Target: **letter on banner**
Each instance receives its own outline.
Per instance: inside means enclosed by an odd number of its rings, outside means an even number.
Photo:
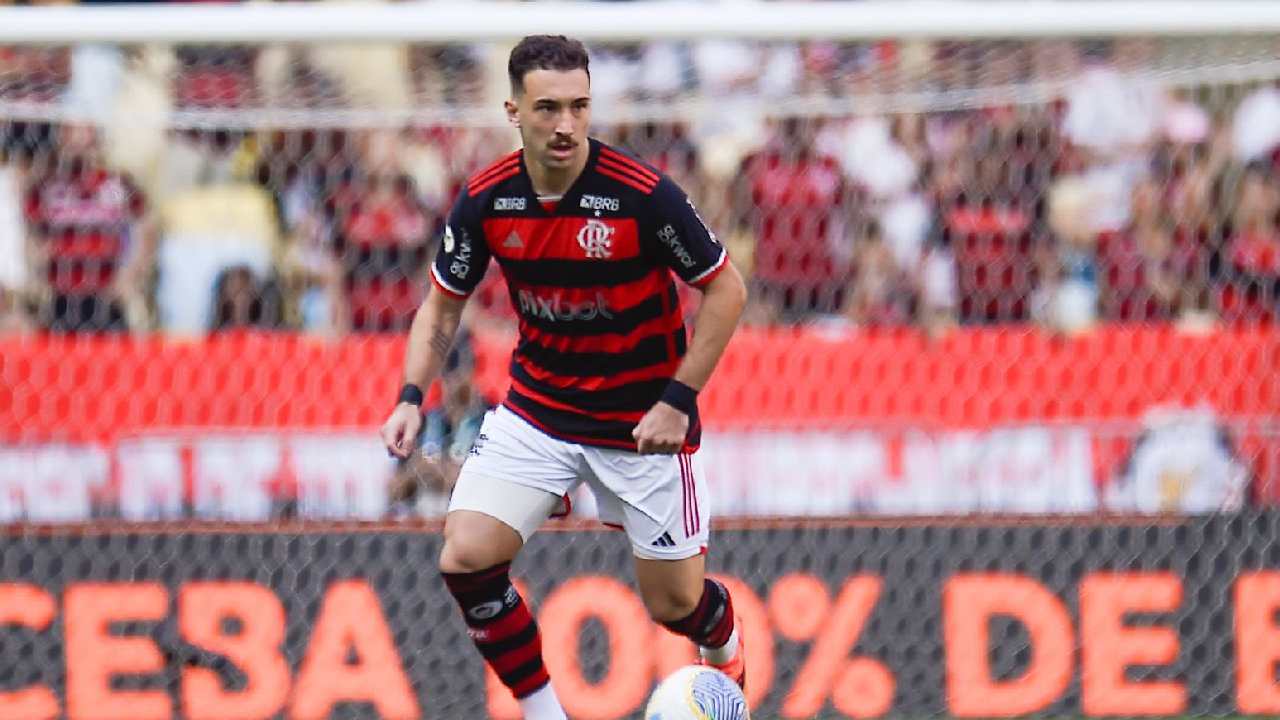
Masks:
[[[1280,571],[1242,573],[1235,587],[1235,646],[1237,670],[1237,706],[1240,713],[1252,715],[1280,715],[1280,683],[1277,679],[1277,671],[1280,664],[1280,626],[1277,622],[1277,615],[1280,611]]]
[[[226,658],[247,677],[246,687],[237,691],[224,689],[220,673],[210,668],[188,667],[182,670],[181,701],[186,720],[266,720],[273,717],[285,706],[291,682],[289,668],[281,650],[285,635],[285,611],[280,601],[270,589],[252,582],[230,581],[226,582],[194,582],[186,584],[179,593],[179,621],[182,637],[188,642]],[[228,634],[223,631],[224,619],[235,618],[241,627],[237,633]]]
[[[40,587],[25,583],[0,583],[0,627],[7,625],[18,625],[40,633],[48,628],[56,615],[56,605],[52,596]],[[33,685],[28,687],[7,692],[0,692],[0,720],[52,720],[58,717],[60,709],[57,698],[51,689],[43,685]]]
[[[1179,577],[1170,573],[1136,573],[1093,573],[1085,576],[1080,585],[1081,636],[1083,649],[1081,665],[1082,709],[1086,715],[1181,715],[1186,708],[1187,694],[1185,686],[1177,681],[1156,681],[1134,682],[1126,678],[1126,668],[1133,665],[1165,665],[1177,660],[1179,641],[1176,630],[1170,627],[1132,627],[1125,624],[1126,615],[1134,613],[1165,613],[1177,610],[1182,601],[1182,585]]]
[[[544,601],[539,617],[546,665],[549,673],[555,679],[557,692],[570,717],[588,717],[604,720],[626,717],[642,705],[652,683],[651,622],[641,601],[624,583],[610,577],[592,575],[573,578],[553,590]],[[608,634],[610,655],[608,672],[597,684],[590,684],[584,678],[578,654],[580,630],[588,619],[598,619]]]
[[[950,713],[964,717],[1011,717],[1043,710],[1066,690],[1072,675],[1074,636],[1071,618],[1063,602],[1050,590],[1031,578],[1018,575],[973,573],[956,575],[945,583],[943,609],[947,696]],[[1000,681],[993,679],[989,659],[989,623],[996,616],[1010,617],[1022,623],[1028,632],[1032,648],[1030,665],[1021,677]]]
[[[343,702],[369,702],[381,717],[410,720],[418,718],[421,714],[376,594],[363,579],[334,582],[328,589],[314,624],[313,634],[295,683],[290,716],[293,720],[323,720],[329,717],[334,705]],[[353,650],[358,662],[348,664],[347,657]]]
[[[113,690],[112,677],[120,675],[154,675],[165,671],[165,658],[152,638],[112,634],[110,625],[121,622],[160,621],[167,615],[169,600],[167,591],[161,583],[149,582],[94,583],[87,582],[70,585],[64,593],[65,652],[67,662],[66,699],[69,720],[100,720],[119,717],[134,720],[169,720],[173,710],[166,690]]]

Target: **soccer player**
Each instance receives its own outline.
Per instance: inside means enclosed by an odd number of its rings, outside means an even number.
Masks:
[[[735,329],[747,296],[743,281],[682,190],[651,167],[587,135],[591,109],[588,56],[582,43],[560,36],[530,36],[513,48],[508,65],[513,97],[505,103],[508,119],[519,131],[524,147],[469,178],[451,212],[441,247],[430,269],[434,288],[418,310],[410,330],[402,393],[380,434],[392,454],[405,457],[419,428],[422,391],[441,369],[466,299],[495,257],[504,275],[519,321],[520,336],[510,364],[511,388],[503,404],[487,417],[451,497],[439,567],[481,654],[519,700],[526,719],[547,720],[565,717],[545,669],[536,623],[508,577],[510,563],[524,543],[579,484],[586,481],[597,497],[601,521],[625,530],[631,543],[641,596],[652,618],[699,645],[702,660],[744,683],[744,656],[729,593],[722,584],[705,577],[704,556],[708,540],[708,497],[697,450],[701,432],[696,400]],[[704,292],[691,341],[687,339],[672,273]]]

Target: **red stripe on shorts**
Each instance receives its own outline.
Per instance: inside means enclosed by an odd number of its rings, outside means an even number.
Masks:
[[[678,455],[682,485],[682,500],[684,515],[684,526],[686,537],[691,537],[693,533],[692,526],[690,488],[688,468],[686,464],[686,455],[682,453]]]
[[[692,513],[694,534],[700,533],[700,510],[698,502],[696,486],[696,479],[692,469],[692,456],[686,453],[684,456],[685,463],[688,470],[688,479],[692,501]]]
[[[692,456],[686,453],[686,462],[689,468],[689,475],[691,490],[691,494],[693,501],[693,507],[694,527],[695,535],[701,532],[701,521],[699,503],[697,495],[697,491],[696,478],[692,466]]]

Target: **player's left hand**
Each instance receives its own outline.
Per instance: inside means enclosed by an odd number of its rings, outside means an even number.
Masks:
[[[636,439],[638,452],[642,454],[656,453],[665,454],[677,454],[684,444],[688,430],[690,419],[685,413],[664,402],[658,402],[644,415],[631,434]]]

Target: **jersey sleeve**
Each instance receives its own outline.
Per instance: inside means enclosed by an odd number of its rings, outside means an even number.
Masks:
[[[725,248],[702,220],[687,195],[669,178],[664,177],[653,192],[654,220],[651,226],[652,237],[646,238],[658,258],[689,284],[703,288],[727,265],[728,257]]]
[[[490,262],[490,254],[479,219],[464,191],[450,212],[439,248],[430,267],[431,280],[438,289],[454,298],[463,299],[471,294],[484,276]]]

